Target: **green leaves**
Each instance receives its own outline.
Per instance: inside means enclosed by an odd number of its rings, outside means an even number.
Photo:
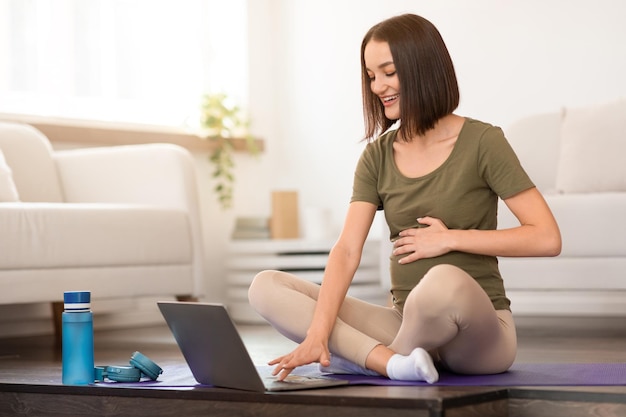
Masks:
[[[201,108],[201,127],[206,137],[221,137],[225,138],[242,137],[248,135],[249,122],[238,105],[225,94],[208,94],[203,97]]]
[[[235,165],[233,156],[234,148],[232,138],[245,138],[247,149],[254,154],[259,153],[254,139],[249,133],[249,121],[239,106],[225,94],[208,94],[203,97],[200,120],[201,129],[200,136],[204,139],[213,142],[214,146],[209,156],[209,161],[213,166],[212,177],[215,183],[214,190],[223,209],[231,208],[235,180],[234,171]]]

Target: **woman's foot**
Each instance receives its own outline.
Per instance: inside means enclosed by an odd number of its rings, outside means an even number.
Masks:
[[[390,379],[395,380],[418,381],[424,381],[431,384],[438,380],[439,376],[431,357],[423,348],[415,348],[410,355],[406,356],[395,354],[390,358],[387,364],[387,373]]]

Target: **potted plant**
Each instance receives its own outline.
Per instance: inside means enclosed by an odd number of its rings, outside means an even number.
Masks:
[[[259,153],[254,140],[249,131],[249,121],[239,105],[222,92],[218,94],[207,94],[203,96],[201,107],[200,122],[200,137],[213,143],[212,149],[209,155],[209,161],[213,166],[212,177],[215,182],[214,190],[217,194],[217,198],[222,208],[226,209],[232,206],[233,187],[235,179],[234,174],[234,163],[233,154],[234,150],[233,139],[240,138],[245,139],[247,150],[253,154]]]

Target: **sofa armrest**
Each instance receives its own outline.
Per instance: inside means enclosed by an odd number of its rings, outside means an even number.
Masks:
[[[623,258],[626,254],[626,224],[623,220],[623,215],[626,211],[626,192],[599,192],[597,193],[575,194],[547,194],[545,198],[553,213],[561,230],[563,245],[560,257],[608,257]],[[517,227],[519,223],[504,203],[500,202],[498,221],[499,228]]]

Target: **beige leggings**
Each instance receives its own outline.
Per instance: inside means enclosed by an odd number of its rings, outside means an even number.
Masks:
[[[345,298],[329,340],[329,351],[364,367],[366,359],[373,348],[382,343],[397,353],[408,355],[415,347],[421,347],[430,352],[436,362],[455,372],[473,374],[499,373],[507,370],[515,360],[517,345],[515,326],[509,310],[495,310],[488,296],[473,278],[459,268],[449,265],[440,265],[431,269],[408,295],[402,314],[398,309],[371,304],[352,297]],[[283,335],[298,343],[304,339],[312,318],[320,286],[281,271],[263,271],[256,276],[249,290],[249,301],[256,311]]]

